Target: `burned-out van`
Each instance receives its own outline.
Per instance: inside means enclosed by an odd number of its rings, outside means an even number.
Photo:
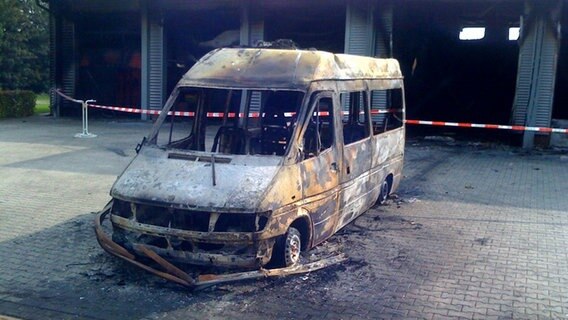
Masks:
[[[96,230],[100,245],[110,252],[143,268],[174,281],[193,283],[174,263],[178,262],[225,267],[262,268],[267,265],[290,267],[298,264],[300,253],[321,243],[376,203],[384,202],[400,183],[405,140],[403,78],[397,61],[317,51],[266,49],[218,49],[206,55],[185,74],[173,91],[148,136],[139,147],[137,155],[113,185],[111,192],[112,200],[97,218]],[[140,256],[151,259],[165,270],[160,271],[141,261]],[[105,232],[101,225],[108,217],[113,229]]]

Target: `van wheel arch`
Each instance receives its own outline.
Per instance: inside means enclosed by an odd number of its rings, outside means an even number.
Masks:
[[[277,238],[274,245],[271,259],[269,263],[269,267],[284,267],[289,266],[289,262],[287,249],[289,245],[290,236],[299,234],[300,244],[300,251],[304,251],[310,248],[311,242],[311,222],[308,216],[300,216],[290,224],[286,232]]]
[[[294,228],[300,232],[301,238],[301,250],[304,251],[310,248],[311,246],[311,242],[312,238],[311,233],[311,223],[310,219],[306,216],[303,216],[298,218],[289,226]]]

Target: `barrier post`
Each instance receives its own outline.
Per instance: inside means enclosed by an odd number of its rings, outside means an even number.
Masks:
[[[57,94],[65,99],[76,103],[80,103],[82,106],[82,133],[75,134],[75,137],[80,138],[93,138],[97,136],[97,135],[89,133],[88,130],[88,104],[91,103],[96,102],[96,100],[78,100],[66,95],[63,93],[58,90],[60,89],[54,89],[54,90]]]
[[[88,104],[91,103],[96,102],[96,100],[76,100],[76,102],[78,102],[82,104],[82,133],[79,133],[75,135],[75,137],[80,138],[94,138],[98,136],[96,135],[88,132]]]

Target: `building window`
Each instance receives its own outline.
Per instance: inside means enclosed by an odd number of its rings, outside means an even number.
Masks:
[[[520,27],[510,27],[509,29],[509,33],[508,40],[513,41],[515,41],[519,39],[520,33]]]
[[[465,27],[460,31],[459,38],[461,40],[480,40],[484,38],[485,36],[485,27]]]

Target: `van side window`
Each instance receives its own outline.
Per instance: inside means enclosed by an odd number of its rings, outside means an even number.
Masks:
[[[322,97],[317,102],[312,114],[309,119],[307,127],[303,137],[304,160],[310,158],[317,156],[322,152],[330,148],[333,144],[334,139],[333,108],[333,101],[331,97]]]
[[[343,130],[344,144],[347,145],[364,139],[369,136],[369,117],[367,109],[367,96],[365,91],[358,91],[354,92],[340,93],[340,98],[343,111],[342,121],[343,125]]]
[[[371,90],[371,115],[373,131],[373,134],[376,135],[399,128],[403,126],[403,100],[402,89],[398,88],[399,89],[377,90]]]

